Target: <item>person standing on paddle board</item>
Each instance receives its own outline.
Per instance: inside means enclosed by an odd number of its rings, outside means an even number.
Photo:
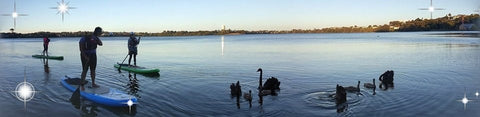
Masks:
[[[92,82],[92,87],[99,87],[99,86],[95,84],[95,71],[97,62],[96,51],[97,45],[103,46],[101,45],[103,45],[102,41],[97,37],[100,36],[101,36],[103,32],[101,27],[96,27],[93,33],[93,35],[88,35],[81,38],[79,42],[79,46],[81,59],[82,65],[82,70],[81,77],[82,81],[85,81],[86,73],[90,67],[90,71]],[[84,90],[83,84],[82,86],[82,90]]]
[[[48,56],[48,47],[50,40],[48,37],[49,36],[44,36],[43,41],[43,45],[44,49],[42,53],[43,53],[44,57],[45,55]]]
[[[138,45],[140,41],[140,36],[138,40],[135,38],[135,36],[134,32],[131,32],[130,37],[128,41],[128,45],[129,53],[128,53],[130,57],[129,58],[128,64],[131,65],[131,61],[132,57],[133,54],[134,62],[134,66],[136,66],[136,61],[137,49],[137,45]]]

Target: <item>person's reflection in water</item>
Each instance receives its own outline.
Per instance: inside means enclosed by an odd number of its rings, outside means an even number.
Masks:
[[[49,73],[48,59],[44,58],[43,57],[44,71],[45,73]]]
[[[77,88],[77,89],[73,94],[71,99],[70,100],[71,104],[77,109],[81,110],[83,116],[97,116],[97,115],[96,111],[100,111],[96,108],[98,107],[94,104],[89,104],[85,103],[85,99],[80,97],[79,88]]]
[[[129,83],[127,84],[128,90],[128,94],[135,96],[139,98],[141,98],[138,94],[139,87],[137,78],[136,77],[137,74],[135,73],[134,72],[132,76],[132,73],[129,72]]]
[[[50,72],[48,63],[48,59],[44,58],[43,57],[42,61],[44,69],[44,81],[45,85],[47,85],[50,78],[50,76],[49,72]]]
[[[85,116],[90,116],[88,117],[93,116],[97,116],[97,115],[96,111],[100,111],[97,109],[97,106],[93,104],[94,105],[84,105],[81,107],[82,115]],[[87,108],[90,107],[90,109]]]

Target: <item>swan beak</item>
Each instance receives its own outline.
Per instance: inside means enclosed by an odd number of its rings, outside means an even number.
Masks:
[[[261,72],[262,70],[260,67],[257,71],[257,72]]]

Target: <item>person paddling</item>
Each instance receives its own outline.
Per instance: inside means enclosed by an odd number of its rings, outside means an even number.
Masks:
[[[97,45],[103,46],[101,45],[103,45],[102,41],[97,37],[100,36],[101,36],[103,32],[101,27],[96,27],[92,35],[88,35],[81,38],[79,42],[79,46],[81,59],[82,65],[82,70],[81,77],[82,81],[85,81],[86,73],[90,67],[90,71],[92,82],[92,87],[99,87],[99,86],[95,84],[95,71],[97,63],[96,51]],[[82,90],[84,90],[83,84],[82,86]]]
[[[134,62],[134,66],[136,66],[136,61],[137,49],[137,45],[138,45],[140,41],[140,36],[137,40],[134,33],[135,32],[131,32],[130,37],[128,41],[128,47],[129,51],[128,55],[130,56],[129,59],[128,64],[130,67],[131,63],[132,56],[133,54]]]
[[[44,49],[42,53],[45,57],[45,55],[48,56],[48,47],[50,40],[48,37],[49,36],[44,36],[43,41],[43,45]]]

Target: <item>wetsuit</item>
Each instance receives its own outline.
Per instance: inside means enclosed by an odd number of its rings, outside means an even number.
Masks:
[[[80,39],[79,44],[85,45],[81,48],[79,49],[83,49],[83,53],[81,53],[80,58],[81,56],[82,68],[86,71],[90,66],[91,71],[95,71],[96,65],[97,64],[96,49],[98,44],[99,46],[98,37],[94,36],[85,36]],[[88,60],[86,60],[86,58],[81,55],[84,54],[88,57]]]
[[[43,39],[43,43],[44,51],[43,49],[44,54],[46,52],[48,52],[48,47],[50,40],[49,38],[45,37]]]
[[[134,61],[134,65],[136,65],[136,56],[138,52],[137,51],[137,45],[139,44],[139,40],[134,37],[130,37],[130,39],[128,41],[129,57],[130,55],[129,60],[129,64],[130,66],[132,56],[133,54]]]

